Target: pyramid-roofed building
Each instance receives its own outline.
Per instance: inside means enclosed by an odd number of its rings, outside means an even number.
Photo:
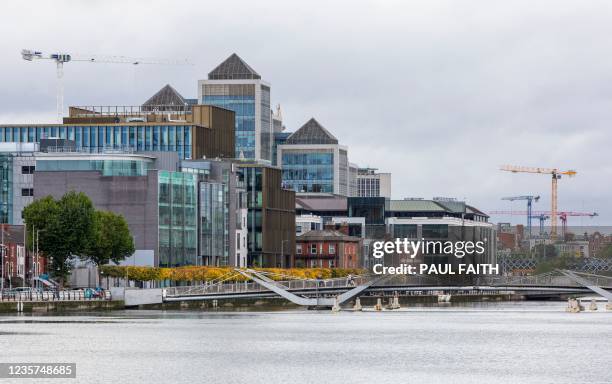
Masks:
[[[343,196],[350,196],[352,190],[356,189],[356,166],[354,173],[350,171],[350,164],[348,160],[348,148],[339,144],[338,139],[319,123],[315,118],[311,118],[301,127],[287,138],[285,143],[278,146],[277,155],[277,164],[282,164],[283,172],[283,183],[300,194],[333,194]]]
[[[261,79],[261,76],[241,58],[235,53],[232,54],[208,74],[208,80],[221,80],[244,79]]]
[[[186,100],[185,100],[171,85],[167,84],[145,102],[142,106],[145,107],[172,106],[184,106],[188,104]]]
[[[233,53],[208,73],[208,79],[198,80],[198,101],[203,104],[215,105],[235,112],[235,130],[236,140],[235,157],[271,161],[274,137],[272,128],[271,105],[271,85],[263,80],[259,74],[241,58],[237,54]]]
[[[286,144],[338,144],[338,139],[319,123],[315,118],[311,118],[301,127],[286,139]]]

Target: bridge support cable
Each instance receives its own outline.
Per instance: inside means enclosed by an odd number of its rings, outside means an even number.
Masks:
[[[341,304],[358,295],[365,290],[388,276],[382,276],[378,278],[370,280],[343,293],[333,298],[327,297],[322,297],[311,298],[299,296],[287,290],[287,287],[276,282],[261,274],[260,272],[248,269],[246,270],[241,270],[237,269],[236,271],[273,292],[294,303],[303,306],[307,306],[318,307],[322,306],[329,307]]]
[[[280,286],[270,279],[252,270],[243,271],[241,270],[235,270],[239,273],[250,279],[273,292],[290,301],[297,305],[306,306],[313,306],[317,305],[317,300],[312,298],[307,298],[296,295],[286,290],[284,287]],[[332,301],[329,305],[333,305]]]
[[[348,291],[337,296],[338,304],[341,304],[345,302],[358,295],[368,288],[390,277],[392,275],[381,275],[377,278],[374,278]]]

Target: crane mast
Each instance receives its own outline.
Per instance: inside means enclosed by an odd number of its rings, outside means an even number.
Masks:
[[[175,60],[157,59],[135,58],[124,56],[103,56],[97,55],[79,56],[63,53],[55,53],[46,55],[39,51],[23,49],[21,52],[22,58],[27,61],[42,60],[50,60],[55,61],[56,65],[57,79],[57,93],[56,97],[57,103],[57,115],[58,123],[62,123],[63,115],[64,90],[63,79],[64,73],[63,68],[65,63],[73,61],[81,62],[100,63],[143,65],[151,64],[156,65],[191,65],[188,60]]]
[[[552,175],[551,192],[551,238],[556,238],[557,234],[557,198],[558,200],[557,189],[558,179],[560,179],[562,175],[567,175],[571,177],[575,176],[578,173],[574,170],[569,170],[563,171],[556,168],[546,168],[530,167],[507,165],[502,165],[499,170],[515,173],[525,173],[548,174]]]
[[[540,196],[524,195],[526,196],[521,196],[503,197],[502,200],[514,201],[519,200],[527,200],[527,231],[530,238],[532,234],[532,217],[533,219],[532,212],[532,203],[533,201],[537,202],[540,198]]]

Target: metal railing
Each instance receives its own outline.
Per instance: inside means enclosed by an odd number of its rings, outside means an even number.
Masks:
[[[126,106],[116,106],[70,106],[70,117],[74,118],[91,117],[122,117],[126,118],[135,117],[145,117],[149,115],[158,115],[171,114],[174,118],[185,117],[192,112],[192,105],[148,105]]]
[[[50,291],[17,291],[5,290],[0,292],[0,302],[37,301],[83,301],[106,300],[111,300],[111,296],[110,291],[101,291],[99,292],[93,291],[89,293],[85,290],[72,290]]]
[[[170,297],[183,296],[193,296],[217,294],[251,293],[264,292],[270,292],[268,289],[254,282],[237,282],[233,283],[228,283],[205,285],[195,286],[173,287],[166,288],[166,296]],[[319,280],[311,279],[295,280],[275,281],[274,283],[287,290],[304,290],[325,289],[338,289],[351,288],[363,284],[370,280],[369,276],[365,275],[363,276],[356,276],[351,279],[344,278],[346,277]]]
[[[458,285],[502,287],[506,286],[543,287],[571,287],[582,288],[582,286],[566,276],[552,272],[546,274],[531,276],[496,276],[482,277],[466,282],[456,282],[435,278],[425,275],[395,275],[376,283],[376,287],[404,286],[421,287],[425,290],[429,287]],[[266,288],[255,282],[234,282],[230,283],[206,284],[193,286],[171,287],[165,288],[167,297],[195,296],[225,294],[271,292]],[[376,275],[360,275],[349,279],[345,277],[319,280],[313,279],[275,281],[276,285],[290,291],[311,290],[350,289],[357,286],[362,285],[376,277]],[[612,287],[612,277],[594,275],[580,274],[595,285],[602,287]]]

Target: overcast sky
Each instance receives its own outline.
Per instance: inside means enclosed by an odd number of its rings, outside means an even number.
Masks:
[[[65,105],[138,105],[168,82],[186,97],[197,97],[197,82],[234,51],[272,84],[272,102],[281,104],[286,127],[292,132],[313,116],[349,147],[349,161],[393,173],[393,198],[447,196],[463,199],[483,210],[524,209],[524,202],[500,201],[503,196],[542,194],[536,209],[550,210],[550,176],[499,172],[498,165],[505,164],[576,169],[578,176],[559,181],[559,210],[599,211],[600,218],[570,220],[573,225],[612,224],[611,188],[612,184],[612,129],[612,1],[456,1],[302,1],[56,1],[4,1],[0,27],[3,64],[0,73],[0,123],[55,122],[55,66],[50,62],[24,62],[19,53],[23,47],[47,52],[63,51],[75,55],[118,55],[192,60],[195,66],[134,66],[111,64],[68,63],[65,67]],[[510,217],[493,217],[506,222]]]

